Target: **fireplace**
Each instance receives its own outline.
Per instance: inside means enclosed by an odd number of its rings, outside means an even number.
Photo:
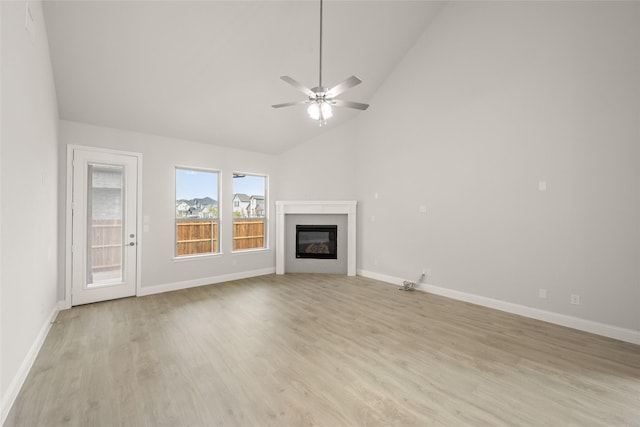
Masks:
[[[348,276],[356,276],[356,213],[357,201],[275,201],[276,211],[276,274],[295,273],[318,273],[341,274],[345,271]],[[296,230],[295,226],[305,224],[324,224],[336,224],[339,229],[337,237],[340,253],[337,259],[312,259],[296,258],[295,236]]]
[[[296,225],[296,258],[333,259],[337,259],[337,225]]]

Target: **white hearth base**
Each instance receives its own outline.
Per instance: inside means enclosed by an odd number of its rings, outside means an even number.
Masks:
[[[356,276],[356,201],[276,201],[276,274],[285,274],[285,216],[288,214],[312,214],[316,215],[327,214],[347,214],[347,276]]]

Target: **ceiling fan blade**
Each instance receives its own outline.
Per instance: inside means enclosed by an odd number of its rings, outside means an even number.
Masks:
[[[369,104],[355,102],[351,101],[339,100],[334,99],[328,102],[332,103],[330,104],[340,107],[355,108],[353,109],[366,110],[369,106]]]
[[[305,100],[301,101],[296,101],[278,104],[272,105],[273,108],[280,108],[290,106],[307,103],[309,102],[308,100]]]
[[[352,75],[340,83],[333,87],[328,90],[325,97],[331,98],[335,97],[346,91],[346,90],[363,82],[360,79],[354,75]]]
[[[289,76],[281,76],[280,78],[284,81],[288,83],[293,86],[300,91],[310,97],[315,97],[316,95],[312,90],[306,87],[291,77]]]

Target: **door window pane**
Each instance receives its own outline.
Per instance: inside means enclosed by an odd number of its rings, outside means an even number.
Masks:
[[[213,253],[219,252],[219,208],[218,203],[219,175],[217,171],[211,171],[183,168],[176,168],[175,182],[176,186],[175,219],[176,217],[176,246],[175,250],[176,256],[182,256]]]
[[[88,186],[87,209],[88,232],[87,287],[92,287],[122,282],[123,276],[123,200],[123,166],[93,164],[88,165]]]

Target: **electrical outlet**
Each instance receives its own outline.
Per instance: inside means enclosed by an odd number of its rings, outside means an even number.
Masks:
[[[547,290],[542,288],[540,288],[538,294],[539,298],[543,299],[547,299]]]
[[[576,294],[572,294],[570,300],[571,304],[575,305],[579,305],[580,303],[580,296]]]

